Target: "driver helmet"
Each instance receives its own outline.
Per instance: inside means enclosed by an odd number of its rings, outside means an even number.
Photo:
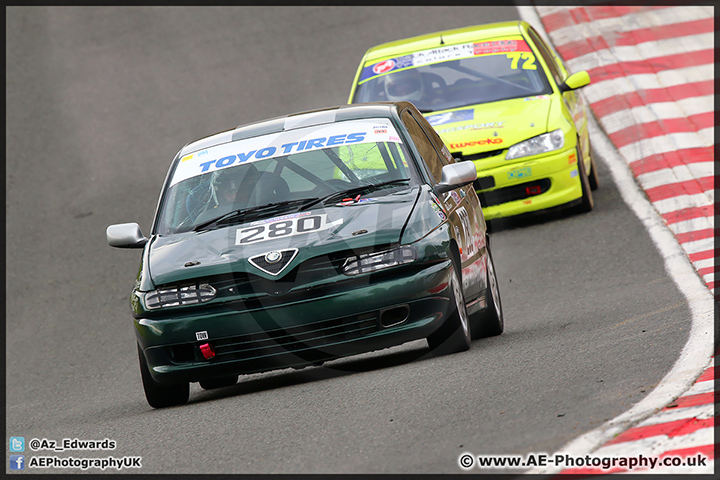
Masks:
[[[242,189],[247,189],[252,190],[254,187],[254,182],[258,175],[258,170],[253,164],[236,167],[232,167],[219,170],[213,173],[211,181],[211,194],[213,199],[217,205],[224,203],[232,203],[238,200],[238,191]],[[245,192],[249,195],[250,191]]]
[[[417,101],[422,98],[424,91],[424,84],[420,74],[416,69],[409,69],[390,74],[386,77],[384,86],[386,95],[389,101]]]

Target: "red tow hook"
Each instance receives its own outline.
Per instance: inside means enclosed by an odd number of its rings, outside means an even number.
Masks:
[[[203,355],[206,360],[209,360],[215,356],[215,352],[211,345],[208,343],[204,344],[199,346],[199,347]]]

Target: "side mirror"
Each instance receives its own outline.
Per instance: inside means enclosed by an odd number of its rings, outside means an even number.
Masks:
[[[564,83],[559,86],[561,92],[564,92],[577,89],[585,86],[590,84],[590,77],[587,71],[581,71],[571,75],[566,79]]]
[[[474,163],[469,161],[446,165],[441,169],[441,181],[436,186],[438,193],[443,193],[469,184],[473,182],[477,179],[477,171]]]
[[[124,224],[118,224],[107,227],[106,234],[107,243],[112,247],[123,248],[142,248],[149,240],[141,232],[139,225],[136,223],[126,223]]]

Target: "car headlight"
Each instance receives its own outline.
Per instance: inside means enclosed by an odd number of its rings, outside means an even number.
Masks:
[[[361,255],[347,258],[343,266],[343,272],[347,275],[355,275],[373,272],[384,269],[416,261],[417,257],[416,251],[413,246],[401,246],[396,248],[380,252]]]
[[[191,285],[153,290],[144,294],[144,304],[148,310],[168,307],[190,305],[209,301],[215,298],[217,292],[215,288],[208,284],[196,284]]]
[[[551,132],[534,137],[514,145],[509,148],[506,158],[507,160],[545,153],[560,149],[564,146],[564,133],[560,128]]]

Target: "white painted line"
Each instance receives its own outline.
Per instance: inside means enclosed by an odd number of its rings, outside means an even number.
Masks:
[[[701,260],[694,262],[695,266],[698,270],[705,268],[715,267],[714,260],[714,258],[710,258],[708,259]]]
[[[637,424],[636,427],[641,427],[666,423],[694,418],[701,420],[714,417],[714,409],[712,405],[701,405],[698,406],[662,411]]]
[[[649,90],[665,88],[697,82],[714,80],[714,64],[702,65],[677,69],[668,74],[657,75],[650,73],[629,75],[606,80],[591,79],[591,84],[583,89],[583,93],[590,103],[595,103],[609,98],[634,92],[642,93],[643,90]],[[575,72],[580,70],[573,65],[572,59],[566,62],[570,71]],[[601,65],[597,64],[592,67]]]
[[[713,143],[708,143],[707,139],[695,132],[671,133],[660,137],[654,137],[641,140],[624,146],[619,148],[620,153],[626,158],[629,163],[652,155],[671,152],[682,149],[699,148],[711,147]]]
[[[709,145],[713,145],[714,143],[714,127],[710,127],[712,128],[708,128],[700,130],[698,132],[705,140]]]
[[[686,116],[701,114],[705,113],[714,112],[714,94],[692,97],[680,100],[675,103],[685,112]]]
[[[709,393],[715,391],[715,383],[711,378],[710,380],[699,382],[695,382],[692,387],[685,392],[683,394],[680,398],[689,396]]]
[[[684,243],[681,245],[688,254],[700,253],[701,252],[706,252],[714,250],[714,238],[711,237],[703,239]]]
[[[673,367],[648,395],[624,413],[593,430],[582,435],[561,448],[560,452],[578,456],[590,453],[634,424],[647,418],[688,389],[705,368],[714,350],[714,325],[716,318],[713,295],[704,284],[670,230],[665,225],[662,219],[640,191],[628,166],[591,116],[589,122],[590,136],[594,149],[599,155],[599,160],[607,164],[613,179],[623,199],[644,225],[664,261],[665,269],[687,301],[691,316],[691,325],[689,337]],[[519,16],[533,25],[539,30],[545,30],[534,8],[529,6],[517,6]],[[554,467],[533,468],[526,473],[556,473],[562,469]],[[713,429],[707,429],[710,433],[709,443],[713,442]],[[610,95],[618,95],[618,91],[611,91]]]
[[[684,54],[691,55],[696,52],[711,49],[714,44],[714,34],[710,32],[691,36],[666,39],[650,42],[646,42],[635,45],[612,47],[607,49],[597,50],[572,59],[573,67],[582,70],[590,69],[598,65],[598,58],[600,64],[607,66],[625,62],[654,61],[659,64],[665,56]]]
[[[713,205],[711,199],[703,193],[700,194],[692,195],[681,195],[653,202],[651,203],[661,215],[667,213],[674,212],[689,208]]]
[[[625,33],[648,28],[671,25],[709,18],[715,16],[711,7],[691,7],[683,6],[669,8],[650,12],[646,11],[628,14],[620,17],[594,19],[589,23],[580,23],[575,25],[563,27],[553,31],[551,36],[556,46],[560,46],[579,41],[578,29],[582,29],[586,36],[598,36],[607,32]],[[544,15],[560,12],[569,8],[567,7],[537,7]],[[613,40],[611,36],[606,40],[611,45]]]
[[[624,457],[637,456],[640,452],[645,456],[658,456],[663,453],[672,450],[710,445],[714,444],[714,431],[713,427],[708,427],[697,430],[689,434],[676,436],[671,438],[666,435],[659,435],[629,442],[623,442],[602,447],[592,454],[594,456],[620,456]]]
[[[689,108],[683,108],[682,102],[666,102],[652,103],[627,110],[619,111],[602,117],[602,122],[608,134],[612,134],[627,128],[633,127],[639,124],[655,122],[663,120],[686,119],[690,115],[714,112],[714,95],[703,96],[704,101],[686,102]]]
[[[668,224],[668,226],[674,234],[682,234],[714,228],[714,219],[713,215],[708,217],[699,217],[692,219]]]
[[[694,180],[714,175],[714,162],[695,162],[668,168],[656,170],[638,175],[638,180],[645,190],[647,189],[679,182]]]

